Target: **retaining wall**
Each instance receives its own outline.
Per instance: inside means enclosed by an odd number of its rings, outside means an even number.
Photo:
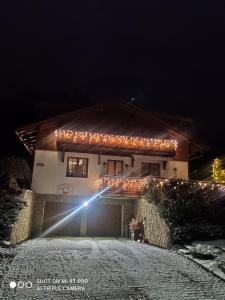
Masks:
[[[33,192],[29,190],[25,190],[21,195],[21,196],[26,204],[22,210],[21,210],[15,223],[13,224],[10,236],[10,241],[13,243],[18,243],[23,241],[27,239],[31,236],[32,225],[32,221],[34,202],[34,194]]]
[[[170,234],[170,230],[164,219],[160,216],[158,208],[155,204],[151,203],[148,202],[145,198],[141,198],[140,200],[136,202],[135,209],[135,215],[141,220],[145,220],[144,230],[145,234],[145,239],[151,244],[164,248],[170,248],[171,246]]]

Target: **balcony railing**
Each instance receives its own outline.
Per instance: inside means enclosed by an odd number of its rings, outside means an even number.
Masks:
[[[108,186],[108,192],[112,192],[115,194],[139,194],[141,190],[147,183],[148,177],[143,177],[145,178],[139,177],[124,177],[114,176],[116,177],[108,176],[103,176],[100,181],[100,189],[107,188]]]
[[[178,144],[177,140],[173,139],[148,138],[119,135],[108,134],[102,133],[98,133],[83,131],[63,130],[59,129],[55,131],[55,135],[58,142],[84,145],[88,145],[106,147],[110,147],[120,149],[140,150],[161,152],[170,153],[175,153],[177,148]]]

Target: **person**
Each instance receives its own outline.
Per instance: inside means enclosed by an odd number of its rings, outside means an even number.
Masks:
[[[140,241],[141,243],[143,239],[143,223],[139,218],[139,221],[137,223],[137,229],[136,236],[137,236],[136,240]]]
[[[130,234],[131,238],[131,240],[134,240],[135,238],[135,229],[137,226],[137,222],[135,218],[133,217],[129,225]]]
[[[139,215],[135,218],[132,218],[132,220],[129,225],[130,232],[131,238],[132,240],[136,241],[140,241],[142,243],[144,240],[144,227],[146,219],[145,216],[142,222],[141,219]]]
[[[139,217],[137,224],[137,234],[136,232],[137,238],[135,239],[141,242],[139,243],[143,243],[145,238],[144,233],[144,228],[146,221],[146,217],[143,218],[143,220]]]

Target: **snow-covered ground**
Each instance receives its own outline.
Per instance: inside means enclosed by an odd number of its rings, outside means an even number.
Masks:
[[[187,257],[196,262],[211,272],[218,276],[222,279],[225,280],[225,240],[212,240],[210,241],[198,241],[194,242],[190,245],[186,245],[184,249],[180,249],[179,248],[178,253],[182,254]]]
[[[225,252],[225,240],[223,239],[221,240],[216,240],[206,241],[196,242],[193,244],[200,243],[203,245],[207,245],[207,246],[209,245],[214,246],[220,248],[222,248]]]
[[[14,258],[17,252],[17,249],[12,247],[3,247],[1,244],[0,246],[0,289],[3,282],[5,274],[8,272],[10,265]]]
[[[0,299],[61,299],[95,299],[112,300],[127,299],[131,300],[144,299],[170,300],[197,299],[213,299],[224,300],[225,290],[224,282],[185,257],[179,255],[172,251],[160,249],[152,246],[122,239],[62,239],[34,239],[19,246],[18,253],[4,278]]]

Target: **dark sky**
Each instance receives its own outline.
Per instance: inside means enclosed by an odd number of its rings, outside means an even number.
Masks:
[[[37,116],[34,107],[34,102],[68,101],[80,104],[120,97],[128,99],[135,98],[135,103],[150,109],[190,116],[196,120],[196,129],[204,141],[208,142],[212,149],[212,155],[225,153],[224,117],[225,111],[222,106],[225,98],[225,9],[215,1],[146,1],[142,0],[98,1],[94,0],[70,1],[22,1],[1,1],[0,8],[0,96],[1,104],[0,123],[5,143],[1,148],[1,153],[22,151],[15,138],[13,132],[16,126],[35,120]]]

